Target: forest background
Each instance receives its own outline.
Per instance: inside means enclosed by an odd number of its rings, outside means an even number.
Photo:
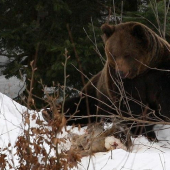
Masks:
[[[102,69],[105,61],[104,46],[101,36],[101,32],[100,28],[103,23],[116,24],[128,21],[137,21],[145,24],[155,31],[161,36],[169,41],[170,37],[169,30],[170,32],[169,22],[170,16],[167,9],[169,8],[169,1],[163,0],[108,0],[53,0],[49,1],[43,0],[34,1],[30,0],[2,0],[0,3],[0,55],[7,56],[10,60],[5,67],[3,74],[7,77],[15,76],[22,77],[21,75],[26,75],[27,79],[26,85],[30,88],[30,81],[33,71],[32,69],[37,69],[34,73],[34,81],[31,81],[33,89],[31,91],[34,95],[37,107],[40,108],[44,105],[43,101],[42,84],[51,87],[55,87],[58,91],[59,87],[58,84],[63,85],[64,83],[64,68],[62,64],[65,62],[66,55],[71,57],[67,62],[67,74],[70,76],[67,79],[67,87],[74,87],[75,88],[80,90],[88,80],[83,75],[83,74],[90,78],[91,77]],[[71,96],[75,94],[69,88],[65,91]],[[66,48],[69,53],[66,54]],[[31,66],[31,61],[34,61]]]

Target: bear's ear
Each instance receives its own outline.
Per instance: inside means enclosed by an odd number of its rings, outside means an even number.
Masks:
[[[115,30],[115,27],[112,25],[104,24],[101,26],[101,29],[104,34],[103,38],[105,42],[114,32]]]
[[[146,36],[146,30],[143,26],[139,24],[135,24],[132,28],[132,32],[131,32],[133,36],[134,36],[140,39],[144,39]]]
[[[139,24],[135,24],[132,28],[132,32],[131,30],[132,35],[139,39],[145,43],[147,43],[148,38],[147,40],[147,34],[146,30],[143,26]]]

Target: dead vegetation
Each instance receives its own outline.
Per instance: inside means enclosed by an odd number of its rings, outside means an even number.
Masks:
[[[129,129],[118,121],[114,122],[108,129],[104,127],[104,123],[94,124],[89,125],[84,135],[78,135],[74,133],[67,129],[66,125],[67,121],[62,110],[62,106],[56,104],[56,100],[59,94],[52,96],[46,94],[46,98],[45,101],[49,109],[45,109],[41,112],[33,111],[29,110],[23,113],[21,112],[23,125],[21,126],[22,132],[17,138],[13,152],[11,149],[11,144],[9,143],[7,147],[1,149],[0,158],[0,166],[2,170],[14,168],[15,169],[19,169],[26,170],[30,169],[34,170],[41,169],[62,169],[66,170],[70,168],[77,167],[80,162],[82,157],[85,156],[92,155],[97,152],[103,152],[119,148],[129,151],[132,144]],[[33,84],[31,82],[28,91],[29,95],[26,101],[28,108],[29,109],[35,106],[34,99],[34,95],[32,94]],[[71,144],[71,147],[67,149],[62,146],[70,140]],[[33,71],[32,77],[30,81],[32,82],[33,80],[34,73],[37,69],[33,67],[33,62],[31,62],[31,66]],[[68,134],[68,137],[59,137],[65,130]],[[66,78],[64,87],[63,85],[63,90],[65,90],[66,82]],[[13,156],[17,156],[17,164],[16,161]],[[32,122],[35,122],[33,127]],[[66,66],[66,63],[63,65]],[[73,126],[71,129],[75,127]]]

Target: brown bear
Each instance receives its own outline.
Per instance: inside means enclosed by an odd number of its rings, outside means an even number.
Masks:
[[[114,115],[125,120],[127,125],[132,128],[132,133],[139,134],[143,133],[145,135],[150,139],[156,139],[155,133],[153,131],[153,124],[157,121],[168,120],[170,117],[170,102],[169,98],[170,94],[170,72],[168,71],[170,68],[170,46],[167,42],[146,26],[140,23],[134,22],[128,22],[115,25],[110,25],[106,24],[102,25],[101,29],[103,33],[103,39],[105,44],[106,62],[102,71],[90,79],[82,91],[82,95],[67,100],[64,105],[67,120],[68,118],[68,124],[87,124],[89,120],[86,107],[86,96],[88,100],[90,115],[90,121],[92,122],[100,120],[100,116],[108,118]],[[146,122],[142,123],[142,121],[152,121],[151,125]],[[76,102],[79,105],[75,105]]]
[[[141,118],[149,120],[153,122],[156,121],[169,120],[168,117],[170,117],[170,104],[169,100],[170,92],[169,88],[170,86],[170,74],[168,70],[170,69],[170,45],[163,39],[150,29],[144,25],[139,23],[131,22],[127,22],[129,23],[120,24],[116,26],[112,26],[105,24],[101,27],[104,34],[103,37],[105,44],[105,49],[107,60],[105,67],[107,67],[107,75],[109,83],[110,87],[106,86],[105,92],[107,91],[107,95],[114,103],[116,111],[119,115],[134,117],[134,118],[141,119]],[[153,126],[145,126],[145,127],[148,138],[154,139],[155,135],[152,131]],[[100,82],[99,89],[103,89]],[[106,71],[102,71],[105,75]],[[107,82],[102,80],[101,82]],[[135,133],[137,133],[135,128]],[[141,128],[138,130],[141,131]],[[109,92],[107,90],[110,89]]]

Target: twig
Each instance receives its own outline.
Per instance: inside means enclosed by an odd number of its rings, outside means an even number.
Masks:
[[[151,0],[150,1],[151,7],[153,12],[155,16],[155,18],[157,22],[159,33],[161,37],[163,37],[162,33],[161,28],[159,17],[158,12],[157,4],[156,0],[154,0],[153,4]]]
[[[115,23],[116,26],[117,24],[116,14],[115,7],[115,1],[113,0],[113,11]]]
[[[111,113],[113,112],[109,112],[105,110],[104,110],[101,108],[99,108],[106,112],[110,114],[111,115],[97,115],[83,116],[73,116],[76,118],[82,118],[80,119],[84,118],[93,117],[108,118],[118,118],[122,119],[126,121],[132,121],[136,122],[149,124],[152,125],[160,124],[165,125],[170,125],[170,122],[162,121],[156,121],[158,122],[154,121],[144,120],[138,118],[126,117],[115,114]]]
[[[62,115],[64,112],[64,107],[66,96],[66,88],[67,76],[68,78],[66,71],[67,62],[70,57],[69,55],[68,57],[68,52],[66,48],[65,51],[65,55],[64,53],[65,59],[65,63],[63,64],[64,68],[64,82],[63,93],[63,97],[62,110]]]
[[[69,27],[69,24],[67,24],[67,28],[69,35],[73,48],[75,54],[75,58],[76,57],[79,68],[79,69],[81,72],[82,73],[83,73],[83,70],[79,57],[74,43],[71,31]],[[89,102],[87,96],[86,98],[86,102],[87,114],[90,115]],[[81,73],[81,78],[83,85],[85,88],[85,92],[87,95],[87,90],[85,86],[86,82],[85,84],[85,80],[83,74],[82,75]],[[88,119],[89,121],[90,124],[90,119]]]
[[[120,19],[120,23],[122,23],[123,19],[123,1],[121,1],[121,14]]]

